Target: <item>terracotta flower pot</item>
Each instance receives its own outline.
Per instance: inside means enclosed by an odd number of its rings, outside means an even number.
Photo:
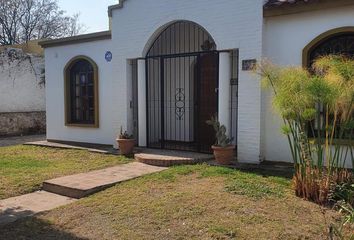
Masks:
[[[235,154],[235,146],[230,146],[226,147],[212,146],[213,152],[214,150],[214,155],[217,163],[224,165],[230,165],[233,160],[234,160]]]
[[[135,146],[135,139],[117,139],[117,141],[119,148],[121,154],[124,155],[128,155],[132,154]]]

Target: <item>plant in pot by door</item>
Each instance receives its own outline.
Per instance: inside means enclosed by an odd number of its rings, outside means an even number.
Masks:
[[[224,165],[230,165],[234,159],[235,157],[235,147],[232,143],[233,139],[228,137],[226,134],[227,130],[225,126],[220,123],[217,118],[218,117],[212,117],[211,120],[207,120],[207,124],[213,126],[214,130],[215,130],[216,142],[212,147],[217,164],[218,163]]]
[[[120,133],[118,137],[117,141],[121,155],[129,155],[133,154],[134,149],[135,145],[135,140],[133,136],[133,135],[128,134],[127,131],[124,131],[123,133],[123,128],[121,127]]]

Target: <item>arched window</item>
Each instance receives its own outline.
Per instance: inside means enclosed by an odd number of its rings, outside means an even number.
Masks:
[[[342,27],[344,28],[339,28],[328,31],[320,35],[312,41],[304,48],[303,57],[303,63],[304,67],[311,67],[314,61],[319,57],[334,54],[334,55],[338,54],[345,55],[349,57],[354,57],[354,27]]]
[[[322,34],[317,37],[313,40],[304,48],[303,53],[303,67],[310,69],[317,58],[329,55],[344,55],[351,58],[354,58],[354,27],[343,27],[341,28],[333,29]],[[323,106],[319,106],[320,112],[319,119],[314,120],[315,131],[313,132],[309,129],[308,133],[309,137],[318,137],[318,127],[315,123],[319,122],[323,122],[326,115],[326,113]],[[331,119],[335,116],[330,116]]]
[[[78,56],[70,61],[65,68],[65,118],[67,126],[92,127],[98,128],[99,124],[98,111],[98,68],[94,61],[87,57],[83,56]]]

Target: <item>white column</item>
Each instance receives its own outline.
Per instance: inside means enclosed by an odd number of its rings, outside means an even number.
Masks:
[[[218,94],[218,117],[221,124],[225,125],[227,132],[228,136],[230,136],[231,132],[231,83],[230,85],[231,77],[231,64],[230,53],[228,52],[220,52],[219,59],[219,89]]]
[[[133,95],[132,97],[133,91],[133,80],[132,69],[133,71],[132,64],[132,60],[127,60],[126,68],[127,82],[127,124],[126,128],[128,132],[129,133],[133,133],[134,128],[133,117],[133,108],[131,107],[131,103],[133,100]]]
[[[147,119],[146,96],[146,69],[145,60],[143,59],[139,59],[138,62],[138,128],[139,134],[138,145],[141,147],[146,147],[147,145],[147,132],[146,123]]]

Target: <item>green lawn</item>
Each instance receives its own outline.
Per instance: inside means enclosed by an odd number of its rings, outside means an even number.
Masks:
[[[125,163],[129,160],[119,156],[105,155],[96,153],[92,153],[84,150],[74,150],[47,148],[28,146],[22,146],[5,147],[0,147],[0,199],[2,199],[26,193],[32,192],[41,188],[42,181],[66,175],[74,174],[112,166],[119,164]]]
[[[218,167],[211,167],[204,165],[184,166],[171,168],[163,172],[147,176],[120,184],[107,190],[64,207],[31,218],[23,219],[0,229],[0,235],[5,239],[155,239],[285,239],[326,239],[326,233],[328,225],[339,220],[339,213],[333,211],[295,197],[291,189],[291,179],[268,172],[249,173]],[[347,237],[353,228],[347,227]]]

